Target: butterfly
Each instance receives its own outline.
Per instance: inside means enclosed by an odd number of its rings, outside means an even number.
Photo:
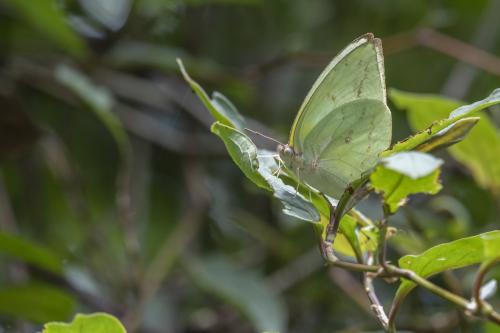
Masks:
[[[332,60],[320,75],[305,98],[293,123],[288,144],[278,144],[278,153],[285,166],[295,174],[299,180],[303,181],[324,194],[338,199],[354,180],[358,180],[377,164],[379,154],[390,146],[392,127],[391,114],[386,101],[385,76],[381,40],[368,33],[354,40]]]

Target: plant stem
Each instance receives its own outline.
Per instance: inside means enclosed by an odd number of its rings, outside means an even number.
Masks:
[[[373,265],[359,264],[337,260],[329,261],[330,264],[343,268],[360,272],[371,273],[375,273],[379,277],[395,277],[407,279],[456,305],[466,312],[485,318],[495,323],[500,324],[500,314],[496,312],[489,303],[483,301],[483,308],[471,309],[471,303],[466,299],[440,287],[410,270],[400,268],[394,265],[386,264],[385,268],[380,265]],[[395,299],[390,312],[386,330],[389,332],[395,332],[395,318],[403,298],[400,297]]]
[[[384,205],[383,212],[384,210],[384,215],[380,222],[379,229],[379,235],[378,248],[377,253],[378,251],[378,262],[386,271],[387,267],[386,257],[387,239],[388,218],[390,214],[390,210],[388,206]]]
[[[499,257],[487,262],[480,267],[478,272],[476,276],[473,288],[473,298],[475,301],[477,307],[477,311],[481,311],[482,306],[483,308],[483,303],[484,303],[481,297],[481,290],[484,280],[485,277],[489,270],[500,261],[500,257]]]
[[[367,272],[376,273],[380,272],[381,268],[378,266],[373,265],[361,264],[349,262],[338,260],[334,261],[332,261],[328,262],[334,266],[354,271],[361,272]]]
[[[377,273],[373,273],[365,272],[363,275],[363,283],[366,293],[371,305],[371,309],[382,326],[386,331],[388,328],[388,318],[383,307],[378,298],[376,294],[374,284],[373,286],[373,281],[377,275]],[[367,262],[369,263],[373,263],[373,255],[369,255]]]

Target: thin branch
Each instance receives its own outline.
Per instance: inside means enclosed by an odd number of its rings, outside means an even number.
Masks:
[[[500,0],[489,0],[482,12],[479,20],[479,24],[469,44],[472,46],[478,47],[486,51],[490,51],[494,48],[500,32],[500,22],[498,19],[498,14],[500,11]],[[477,69],[463,62],[457,62],[451,72],[441,91],[443,95],[461,100],[465,97],[478,72]]]
[[[387,330],[389,326],[389,321],[384,309],[376,294],[374,285],[373,281],[379,273],[369,273],[365,272],[363,275],[363,284],[368,298],[370,302],[372,311],[384,329]],[[373,261],[373,257],[374,256],[370,255],[367,261],[371,264]],[[379,272],[381,272],[385,269],[384,266],[379,268]]]
[[[417,38],[419,45],[424,46],[474,66],[495,75],[500,76],[500,58],[488,52],[473,46],[460,40],[448,36],[431,29],[422,29],[417,33]]]
[[[380,273],[380,266],[363,264],[349,262],[343,261],[337,259],[337,260],[329,262],[326,262],[334,266],[353,271],[362,272]]]
[[[378,252],[378,262],[386,271],[387,267],[386,253],[387,245],[387,235],[388,223],[388,219],[390,212],[389,208],[385,204],[383,209],[384,215],[380,222],[379,229]]]
[[[376,317],[384,329],[387,330],[388,328],[389,320],[385,312],[383,307],[378,298],[375,292],[375,287],[374,289],[373,281],[376,275],[368,273],[364,274],[363,282],[365,289],[365,291],[371,304],[371,308]]]
[[[368,181],[368,176],[365,176],[350,184],[348,188],[344,192],[341,197],[336,206],[333,206],[328,197],[323,195],[325,200],[329,206],[329,222],[326,227],[324,238],[322,238],[320,243],[322,255],[326,261],[336,261],[336,257],[333,250],[333,246],[340,224],[342,217],[353,208],[352,207],[369,193],[372,190],[366,185]],[[353,251],[355,252],[357,261],[361,264],[363,261],[362,255],[355,246],[352,246]]]
[[[500,76],[500,58],[491,53],[455,38],[451,37],[428,28],[422,28],[400,33],[383,38],[384,50],[384,54],[387,56],[409,50],[419,46],[428,48],[449,56],[462,62],[483,70],[494,75]],[[253,66],[246,71],[247,77],[253,79],[267,72],[276,68],[292,62],[296,62],[302,65],[319,67],[323,66],[330,61],[334,54],[330,52],[315,52],[301,51],[282,55],[263,63]]]
[[[475,302],[477,309],[480,311],[483,306],[484,301],[481,297],[481,289],[483,285],[486,275],[499,261],[500,263],[500,257],[499,257],[492,260],[490,261],[481,266],[477,274],[474,282],[473,291],[473,298]]]
[[[400,268],[393,265],[387,264],[385,270],[382,266],[376,265],[371,265],[352,263],[339,260],[336,258],[328,263],[338,267],[361,272],[376,273],[376,277],[382,277],[386,278],[395,277],[407,279],[454,304],[463,310],[468,314],[475,315],[481,317],[486,318],[495,323],[500,324],[500,314],[496,312],[489,303],[483,301],[483,307],[479,309],[466,299],[440,287],[410,270]],[[394,330],[395,319],[402,301],[402,297],[395,299],[390,311],[388,321],[388,331]]]

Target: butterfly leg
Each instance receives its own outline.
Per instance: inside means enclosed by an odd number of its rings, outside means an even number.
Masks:
[[[281,159],[278,159],[278,168],[273,172],[273,176],[279,177],[281,172],[282,164],[282,163]]]
[[[294,197],[297,196],[300,184],[300,168],[298,168],[296,169],[297,177],[297,182],[298,180],[297,185],[295,190],[295,194]]]

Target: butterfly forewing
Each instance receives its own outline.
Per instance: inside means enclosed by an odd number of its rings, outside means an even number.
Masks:
[[[318,78],[309,92],[302,105],[292,127],[289,144],[298,152],[302,151],[305,138],[323,118],[340,106],[351,101],[365,98],[376,99],[386,103],[385,80],[381,44],[379,39],[374,38],[372,34],[366,34],[355,40],[335,57]]]
[[[291,159],[284,160],[288,167],[298,173],[299,177],[323,193],[339,198],[349,183],[358,179],[377,163],[379,153],[390,146],[392,128],[390,111],[387,106],[383,60],[381,42],[370,34],[366,34],[355,40],[335,57],[316,81],[306,97],[294,122],[291,132],[289,144],[293,149],[294,154]]]

